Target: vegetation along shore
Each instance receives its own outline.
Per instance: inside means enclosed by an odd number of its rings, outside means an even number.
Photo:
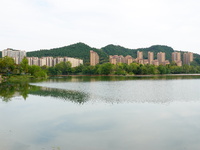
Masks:
[[[49,76],[83,75],[117,75],[135,76],[160,75],[188,75],[198,75],[200,72],[200,55],[194,53],[194,61],[189,65],[178,66],[177,64],[173,62],[169,64],[156,66],[151,64],[141,64],[134,62],[130,64],[122,63],[112,64],[108,62],[109,55],[124,55],[122,56],[130,55],[136,57],[138,50],[144,53],[144,58],[147,58],[147,52],[150,51],[154,52],[155,57],[157,52],[166,52],[166,58],[171,61],[171,54],[175,51],[171,47],[158,45],[147,48],[133,49],[128,49],[120,46],[110,45],[104,47],[100,49],[93,48],[83,43],[79,43],[71,45],[65,47],[57,48],[49,50],[41,50],[27,53],[27,57],[45,57],[49,56],[56,57],[62,57],[67,56],[82,59],[84,60],[84,63],[73,68],[71,62],[61,62],[52,67],[47,66],[29,65],[27,58],[25,56],[19,64],[16,64],[13,58],[7,56],[0,59],[0,73],[1,75],[0,80],[10,80],[14,81],[19,79],[20,80],[24,80],[32,78],[46,78]],[[100,62],[94,66],[90,65],[89,60],[89,51],[92,50],[98,53]],[[184,52],[179,51],[182,56]]]

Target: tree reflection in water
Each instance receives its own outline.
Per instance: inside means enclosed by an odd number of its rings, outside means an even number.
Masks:
[[[82,92],[74,91],[70,90],[66,90],[51,88],[41,87],[40,90],[35,91],[31,91],[30,94],[35,95],[44,96],[44,97],[48,96],[56,98],[65,100],[69,100],[73,102],[81,104],[86,102],[88,99],[88,95]]]
[[[70,101],[81,104],[87,101],[88,97],[88,95],[82,92],[80,92],[69,90],[64,90],[52,88],[48,88],[36,86],[31,85],[27,82],[19,83],[15,83],[5,82],[0,84],[0,99],[1,97],[2,101],[7,102],[11,101],[13,97],[22,96],[25,101],[30,93],[30,95],[35,95],[47,97],[48,96],[64,100]]]

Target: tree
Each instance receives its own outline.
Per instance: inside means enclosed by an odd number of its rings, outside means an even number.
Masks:
[[[58,64],[56,64],[55,68],[60,71],[61,71],[63,75],[66,75],[71,73],[72,71],[71,64],[68,60],[67,62],[62,62]]]
[[[128,72],[131,72],[135,74],[137,73],[138,64],[136,63],[131,63],[128,67]]]
[[[28,67],[29,69],[28,65],[29,67],[28,63],[28,59],[25,57],[24,57],[21,62],[20,65],[23,72],[26,73],[28,72]]]
[[[109,63],[105,63],[101,65],[98,70],[99,74],[106,75],[108,75],[112,73],[113,69],[113,64]]]
[[[38,66],[34,65],[30,66],[29,65],[28,73],[31,73],[29,74],[34,75],[35,73],[40,71],[42,69]]]
[[[1,59],[0,60],[0,71],[3,73],[9,74],[13,72],[12,71],[16,68],[15,67],[14,59],[10,57],[6,56]]]
[[[166,74],[167,70],[166,72],[166,67],[162,65],[159,65],[158,68],[159,73],[162,74]]]

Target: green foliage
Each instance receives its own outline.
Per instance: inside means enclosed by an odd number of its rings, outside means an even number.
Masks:
[[[29,66],[28,70],[28,74],[29,73],[36,78],[46,78],[47,76],[47,74],[45,70],[42,70],[42,68],[38,66],[34,65],[33,66]]]
[[[162,74],[166,74],[167,70],[165,66],[161,65],[159,65],[158,68],[159,73]]]
[[[64,75],[70,74],[72,71],[71,64],[68,60],[68,62],[62,62],[58,64],[56,64],[55,69],[61,71],[61,74]]]
[[[90,75],[98,74],[97,73],[97,71],[95,66],[85,66],[83,70],[83,74]]]
[[[48,75],[61,75],[62,73],[62,72],[58,70],[54,67],[49,67],[48,70]]]
[[[86,67],[83,65],[79,65],[79,66],[72,68],[72,73],[75,74],[79,74],[83,72],[83,69]]]
[[[15,68],[15,66],[14,59],[10,57],[7,56],[3,58],[0,58],[0,72],[2,73],[11,74]]]
[[[113,69],[113,64],[109,63],[105,63],[101,65],[99,65],[98,72],[100,74],[104,75],[108,75],[112,73]]]
[[[177,66],[176,64],[172,64],[164,66],[162,65],[158,66],[146,64],[146,65],[136,63],[132,63],[129,65],[128,65],[124,63],[119,63],[116,65],[114,65],[110,63],[105,63],[103,64],[99,64],[95,66],[89,66],[83,65],[73,68],[71,68],[71,70],[70,74],[87,75],[128,75],[126,74],[133,75],[146,75],[165,74],[176,74],[187,73],[185,74],[192,73],[200,73],[200,66],[191,66],[185,65],[181,67]],[[49,75],[61,75],[61,74],[65,75],[69,74],[69,72],[65,72],[65,74],[63,74],[63,68],[55,67],[49,67],[48,69]]]
[[[39,71],[38,71],[33,74],[35,78],[47,78],[47,75],[45,71],[41,70]]]
[[[112,45],[108,45],[102,48],[103,51],[109,55],[121,55],[125,56],[130,55],[135,58],[137,57],[137,51],[135,50],[130,49],[122,47],[123,46],[118,46],[114,45],[110,44]]]
[[[28,63],[28,59],[25,57],[24,57],[21,62],[20,65],[23,72],[26,73],[28,72],[28,65],[29,67]]]
[[[125,48],[121,46],[111,45],[110,45],[103,47],[102,50],[109,55],[121,55],[125,56],[130,55],[134,58],[138,57],[137,56],[137,51],[139,51],[143,52],[143,56],[145,60],[146,59],[148,58],[148,53],[149,51],[154,52],[154,58],[157,58],[157,53],[160,52],[165,52],[166,54],[166,58],[167,60],[171,60],[171,53],[175,51],[171,48],[171,47],[159,45],[152,46],[148,48],[131,49]]]

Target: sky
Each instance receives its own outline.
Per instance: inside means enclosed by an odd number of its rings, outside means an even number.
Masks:
[[[103,47],[109,44],[120,45],[124,47],[133,49],[149,47],[153,45],[166,45],[171,47],[176,50],[189,51],[200,54],[200,0],[0,0],[0,50],[3,50],[7,48],[30,51],[42,49],[47,49],[61,47],[80,42],[82,42],[92,47],[99,48]]]

